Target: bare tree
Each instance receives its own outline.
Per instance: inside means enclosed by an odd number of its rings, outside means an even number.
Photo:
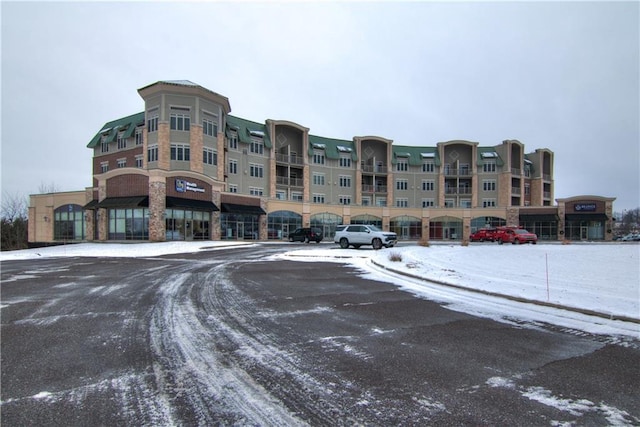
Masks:
[[[28,205],[26,197],[23,195],[15,193],[11,194],[7,193],[3,193],[0,208],[0,241],[2,250],[11,250],[27,248],[28,218]]]
[[[59,192],[60,190],[59,186],[53,182],[47,183],[43,182],[42,180],[38,188],[38,192],[39,194],[43,194]]]

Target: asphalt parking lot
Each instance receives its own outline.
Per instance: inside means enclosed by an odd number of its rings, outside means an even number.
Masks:
[[[536,325],[498,322],[447,309],[441,304],[418,298],[391,285],[363,279],[355,269],[334,264],[264,260],[265,256],[283,250],[277,245],[192,254],[142,258],[73,258],[2,262],[2,350],[1,421],[3,425],[517,425],[640,425],[640,405],[636,391],[640,380],[640,346],[610,338]]]

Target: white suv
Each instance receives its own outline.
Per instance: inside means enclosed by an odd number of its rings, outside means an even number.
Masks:
[[[394,246],[397,242],[397,234],[393,232],[386,232],[373,225],[341,225],[336,227],[336,233],[334,237],[334,243],[339,243],[341,248],[345,249],[352,245],[356,249],[364,245],[372,245],[373,249],[381,249],[383,246],[388,248]]]

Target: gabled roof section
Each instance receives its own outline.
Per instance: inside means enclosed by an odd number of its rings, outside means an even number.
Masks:
[[[397,145],[399,146],[392,146],[392,155],[391,164],[397,164],[398,158],[408,158],[408,164],[412,166],[417,166],[422,165],[425,160],[429,159],[433,159],[435,165],[438,166],[441,164],[437,148],[433,147],[407,146]]]
[[[326,159],[339,159],[341,153],[350,153],[352,161],[357,161],[358,157],[353,141],[347,140],[341,140],[309,135],[309,157],[313,156],[314,149],[324,149]]]
[[[272,144],[267,125],[228,115],[227,117],[225,133],[228,138],[231,130],[235,130],[237,133],[239,141],[247,144],[251,143],[251,136],[262,137],[265,148],[272,148]]]
[[[504,161],[503,160],[498,153],[495,147],[477,147],[477,166],[483,166],[486,161],[495,159],[496,165],[500,167],[504,165]]]
[[[132,137],[135,132],[136,127],[144,125],[145,115],[144,111],[132,115],[105,123],[101,129],[92,139],[87,146],[89,148],[94,148],[100,144],[103,135],[107,135],[107,142],[111,142],[115,140],[120,131],[124,131],[124,138]]]

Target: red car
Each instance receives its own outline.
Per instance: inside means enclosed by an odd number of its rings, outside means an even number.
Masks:
[[[507,243],[518,244],[528,243],[537,244],[537,235],[526,230],[526,229],[510,227],[506,227],[497,230],[495,237],[499,244]]]
[[[495,235],[497,230],[493,228],[483,228],[478,230],[470,235],[470,239],[473,243],[473,241],[478,241],[482,242],[485,241],[489,241],[493,242],[495,239]]]

